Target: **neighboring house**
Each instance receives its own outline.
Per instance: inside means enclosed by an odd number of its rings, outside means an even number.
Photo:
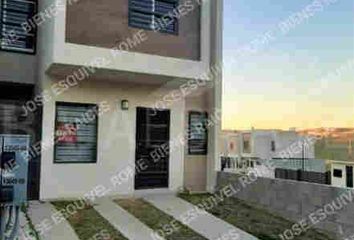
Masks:
[[[315,151],[314,144],[308,144],[309,140],[306,140],[306,136],[299,135],[295,130],[291,130],[287,131],[283,130],[263,130],[251,129],[253,130],[223,132],[222,137],[224,144],[224,151],[221,145],[222,154],[230,156],[236,156],[244,158],[255,158],[263,160],[274,158],[291,158],[298,159],[302,158],[313,159],[315,158]]]
[[[67,1],[52,0],[34,1],[3,0],[6,4],[1,7],[3,21],[0,63],[0,134],[29,134],[32,140],[31,159],[29,170],[29,198],[34,199],[46,199],[83,196],[95,192],[114,194],[134,194],[137,190],[176,191],[185,188],[195,191],[213,190],[216,179],[216,171],[220,165],[218,157],[218,142],[220,119],[213,109],[221,109],[221,64],[222,22],[222,1],[158,0],[147,1],[143,0]],[[7,29],[15,29],[17,36],[13,41],[4,42]],[[27,32],[20,27],[24,21],[26,26]],[[40,26],[35,29],[35,22]]]
[[[331,181],[333,186],[340,187],[344,187],[353,188],[354,184],[353,170],[354,166],[354,162],[348,161],[331,161]]]
[[[228,171],[239,171],[245,173],[252,171],[256,171],[261,176],[272,178],[278,177],[285,178],[292,177],[286,173],[301,170],[311,173],[308,179],[312,180],[312,176],[316,182],[326,182],[326,173],[327,175],[326,161],[315,159],[315,148],[307,136],[300,135],[294,130],[285,131],[283,130],[263,130],[254,129],[242,131],[224,131],[221,136],[221,143],[224,143],[220,147],[221,156],[225,157],[224,168]]]

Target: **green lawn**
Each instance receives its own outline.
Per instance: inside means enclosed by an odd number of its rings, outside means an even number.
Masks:
[[[176,220],[172,217],[166,214],[155,207],[149,203],[141,199],[120,199],[115,201],[118,204],[137,218],[146,225],[155,231],[160,231],[165,225],[166,233],[172,233],[169,235],[167,234],[162,237],[168,240],[202,240],[206,239]],[[174,231],[169,231],[172,229],[177,229]]]
[[[281,239],[278,235],[291,227],[295,223],[271,213],[263,208],[256,207],[235,198],[227,198],[227,199],[208,211],[212,214],[237,227],[257,237],[261,240],[276,240]],[[315,230],[311,229],[301,236],[294,238],[294,240],[332,240],[334,239],[325,234]],[[180,194],[179,197],[196,205],[211,196],[210,194],[198,194],[194,195],[184,194]]]
[[[86,206],[84,209],[80,210],[76,213],[67,218],[68,222],[69,222],[76,233],[81,240],[96,239],[119,240],[128,240],[119,232],[104,218],[91,206]],[[51,202],[58,210],[65,209],[68,204],[73,203],[69,201],[60,201],[56,202]]]

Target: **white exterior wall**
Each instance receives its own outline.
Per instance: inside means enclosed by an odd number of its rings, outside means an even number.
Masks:
[[[332,186],[341,187],[346,187],[346,166],[342,164],[332,164],[331,168],[332,178],[331,177]],[[342,170],[342,178],[336,177],[333,176],[334,169],[337,169]]]
[[[291,131],[287,131],[285,132],[279,132],[275,134],[276,149],[277,157],[284,157],[279,154],[279,153],[285,150],[285,151],[289,151],[290,157],[291,158],[302,158],[303,156],[306,158],[315,158],[315,146],[314,144],[308,145],[309,141],[304,140],[302,139],[307,138],[299,135],[295,132]],[[306,143],[302,144],[303,140],[304,142]]]
[[[354,168],[354,163],[347,164],[344,162],[338,162],[336,163],[332,163],[331,166],[331,175],[332,173],[331,182],[332,186],[341,187],[347,187],[347,179],[346,166],[353,166]],[[342,170],[342,178],[336,177],[333,176],[334,170],[335,169]],[[354,177],[353,179],[353,186],[354,184]]]
[[[111,189],[108,195],[125,194],[130,194],[134,193],[134,176],[129,178],[125,183],[121,184],[118,188],[114,189],[110,180],[112,176],[121,170],[126,169],[129,165],[134,168],[135,162],[136,106],[149,107],[153,107],[153,105],[159,98],[152,95],[156,87],[130,84],[123,84],[90,80],[85,80],[78,86],[70,89],[66,92],[60,95],[53,101],[46,103],[43,110],[43,130],[42,137],[44,142],[53,141],[55,117],[55,101],[59,101],[83,103],[98,103],[103,101],[107,101],[111,107],[110,111],[103,114],[98,120],[98,158],[96,164],[53,164],[54,157],[53,147],[47,148],[43,147],[42,153],[40,198],[44,199],[81,197],[85,194],[93,190],[97,186],[103,186],[107,189]],[[169,190],[175,191],[183,186],[183,176],[184,150],[183,145],[178,145],[170,154],[170,174],[169,179],[170,185]],[[184,101],[180,101],[169,108],[171,112],[170,135],[171,140],[179,136],[184,131]],[[128,111],[124,111],[120,109],[120,100],[127,99],[130,106]],[[48,79],[43,82],[46,90],[53,82]]]
[[[268,159],[272,157],[272,153],[273,154],[275,153],[271,151],[271,142],[273,139],[273,138],[272,134],[259,134],[255,133],[257,134],[252,135],[252,154],[250,154],[254,157],[257,157],[263,159]]]
[[[205,38],[211,39],[205,42],[203,46],[209,46],[210,50],[210,62],[208,59],[208,67],[213,67],[222,65],[223,61],[222,48],[223,40],[223,1],[204,0],[202,23],[208,18],[209,18],[204,29],[210,27],[210,31],[202,31],[201,41],[206,41],[202,39]],[[217,175],[217,171],[221,171],[221,161],[219,147],[219,138],[221,130],[221,119],[215,121],[214,125],[209,129],[207,168],[207,190],[211,192],[215,191]],[[209,94],[211,112],[215,111],[221,113],[222,107],[222,78],[223,74],[222,71],[218,71],[212,78],[211,80],[214,85]],[[209,10],[211,6],[212,11]],[[211,26],[207,26],[211,23]]]

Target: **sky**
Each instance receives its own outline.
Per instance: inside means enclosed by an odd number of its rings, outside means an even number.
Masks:
[[[249,129],[253,127],[263,129],[285,129],[294,128],[301,129],[327,127],[354,127],[354,0],[244,0],[224,0],[224,30],[223,55],[224,59],[223,88],[223,129]]]

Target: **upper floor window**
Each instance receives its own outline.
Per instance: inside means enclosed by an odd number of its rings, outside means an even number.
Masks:
[[[177,34],[178,30],[178,20],[175,13],[175,10],[178,4],[178,0],[130,0],[129,7],[129,26],[136,27],[155,31],[169,33],[173,34]]]
[[[0,35],[1,33],[0,39],[1,41],[0,46],[0,50],[13,51],[33,54],[35,51],[36,31],[35,27],[27,27],[32,25],[32,19],[36,12],[36,0],[2,0],[1,9],[1,20],[0,24],[1,30]]]

